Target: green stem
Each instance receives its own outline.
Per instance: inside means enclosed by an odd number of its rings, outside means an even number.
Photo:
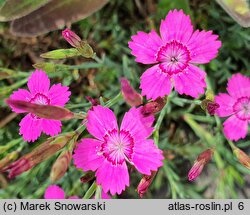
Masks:
[[[228,142],[232,150],[236,149],[237,148],[233,142],[229,140],[228,141]]]
[[[122,99],[122,93],[120,92],[112,99],[111,99],[107,102],[106,102],[105,106],[107,107],[111,107],[112,106]]]
[[[201,103],[201,101],[199,100],[191,100],[183,98],[176,97],[172,99],[175,100],[188,104],[193,104],[200,105]]]
[[[156,123],[154,128],[154,132],[153,135],[155,144],[158,146],[159,140],[159,130],[163,120],[166,114],[168,109],[168,105],[167,105],[169,101],[167,101],[167,102],[161,111]]]
[[[17,139],[16,139],[9,142],[5,145],[4,146],[0,146],[0,154],[1,154],[13,147],[18,144],[22,141],[22,137]]]
[[[97,188],[97,186],[96,182],[93,182],[92,184],[85,194],[83,198],[84,199],[90,199],[93,195],[95,192]]]
[[[95,199],[101,199],[102,197],[102,187],[98,185],[95,193]]]

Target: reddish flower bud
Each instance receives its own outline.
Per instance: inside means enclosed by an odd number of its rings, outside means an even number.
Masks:
[[[93,98],[89,96],[85,96],[85,97],[92,105],[92,107],[95,106],[99,105],[100,103],[98,99],[93,99]]]
[[[95,175],[95,173],[91,171],[87,171],[89,172],[86,172],[86,174],[80,178],[81,182],[83,183],[87,183],[92,180],[94,179]]]
[[[152,171],[151,174],[152,175],[144,175],[139,184],[137,188],[138,193],[141,199],[143,196],[147,191],[153,180],[156,175],[157,172],[156,171]]]
[[[130,84],[128,80],[126,78],[122,78],[120,79],[121,87],[121,91],[123,95],[124,99],[129,105],[133,107],[134,106],[138,106],[142,104],[142,96],[138,93],[135,90]]]
[[[81,43],[81,38],[76,34],[72,31],[68,29],[64,29],[66,30],[62,31],[62,35],[67,42],[72,46],[76,48],[80,47]]]
[[[218,109],[220,107],[219,104],[218,104],[215,102],[211,100],[205,99],[204,99],[201,104],[201,106],[203,110],[208,112],[210,115],[214,115],[217,108]]]
[[[148,103],[143,106],[141,111],[144,116],[148,116],[149,115],[154,114],[162,110],[166,103],[165,103],[164,99],[159,97],[160,98],[158,98],[154,101]]]
[[[234,153],[241,164],[245,166],[246,168],[250,169],[250,157],[243,151],[238,148],[235,148],[234,151]]]
[[[74,132],[70,132],[66,134],[65,135],[52,138],[49,138],[48,140],[41,144],[32,151],[30,153],[26,154],[20,158],[3,169],[2,171],[9,171],[9,175],[8,176],[9,178],[13,178],[18,175],[32,168],[38,164],[49,158],[54,155],[54,154],[65,146],[72,138],[75,134]]]
[[[6,98],[6,103],[11,106],[22,110],[36,115],[38,117],[47,119],[62,120],[66,120],[74,118],[74,113],[73,113],[69,110],[65,108],[58,106],[44,105],[36,104],[24,101],[19,100],[7,99]]]
[[[64,176],[67,170],[70,163],[72,157],[72,153],[68,150],[66,150],[61,153],[53,165],[50,174],[50,179],[52,182],[53,183],[58,180],[63,176]]]
[[[206,150],[200,154],[194,163],[193,167],[191,169],[188,174],[188,180],[191,181],[195,180],[200,174],[202,171],[205,165],[211,160],[214,150],[212,149],[208,149]]]

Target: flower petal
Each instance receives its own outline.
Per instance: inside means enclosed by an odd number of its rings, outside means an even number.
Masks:
[[[172,87],[170,79],[170,77],[160,69],[159,65],[156,65],[146,70],[141,77],[141,80],[140,89],[142,89],[142,93],[143,97],[145,95],[148,100],[152,98],[154,100],[155,100],[159,97],[163,97],[170,94]]]
[[[229,118],[223,123],[224,129],[224,133],[225,135],[228,139],[236,141],[240,139],[241,138],[245,138],[247,134],[248,128],[248,124],[247,120],[241,120],[239,119],[234,115]]]
[[[164,44],[163,43],[161,39],[157,33],[153,30],[149,33],[141,32],[137,32],[137,34],[132,36],[131,39],[133,40],[128,43],[129,47],[132,51],[133,52],[130,53],[136,57],[136,62],[139,62],[145,64],[152,64],[157,62],[156,58],[155,56],[159,48],[160,47]]]
[[[134,151],[134,155],[132,161],[134,164],[137,170],[143,174],[150,175],[151,173],[151,171],[157,171],[158,168],[163,165],[163,162],[162,161],[164,158],[162,154],[162,151],[158,149],[155,145],[153,140],[149,139],[150,140],[138,141],[135,144]]]
[[[37,93],[43,93],[47,94],[50,86],[50,81],[47,75],[44,71],[40,70],[35,70],[35,72],[33,72],[29,78],[28,82],[27,84],[30,91],[33,95]]]
[[[217,96],[215,96],[215,102],[219,104],[219,108],[215,111],[217,115],[221,117],[225,117],[233,114],[234,113],[233,108],[233,106],[237,100],[236,100],[232,97],[229,95],[225,93],[221,93]]]
[[[97,184],[102,186],[104,192],[106,192],[110,191],[111,195],[117,194],[121,194],[122,191],[125,190],[126,186],[129,186],[129,176],[127,167],[125,162],[122,163],[124,164],[118,165],[116,166],[105,160],[102,166],[98,168],[97,172],[96,173]]]
[[[42,131],[48,135],[53,136],[54,136],[60,133],[61,132],[61,128],[62,124],[61,121],[57,120],[41,119],[41,127]]]
[[[132,108],[127,112],[125,114],[121,124],[121,130],[128,131],[133,137],[136,141],[141,140],[143,140],[150,136],[152,133],[154,128],[152,126],[154,120],[154,116],[152,115],[150,115],[146,117],[141,114],[141,111],[142,107],[140,108]]]
[[[50,185],[46,190],[44,196],[45,199],[65,199],[65,194],[63,190],[63,189],[56,185]]]
[[[93,107],[93,110],[89,110],[87,116],[87,121],[88,121],[86,126],[89,133],[93,135],[95,137],[100,140],[103,140],[103,138],[107,132],[112,130],[114,129],[118,130],[118,127],[116,118],[114,114],[109,108],[98,105]]]
[[[245,96],[249,97],[250,95],[250,78],[243,75],[239,73],[235,74],[234,74],[228,82],[227,86],[227,90],[232,97],[237,98],[243,97]]]
[[[187,46],[190,52],[191,61],[189,62],[193,63],[197,63],[202,64],[210,62],[211,60],[215,58],[218,52],[218,50],[221,46],[221,41],[218,41],[218,35],[212,34],[214,32],[210,31],[206,32],[207,31],[202,31],[196,30],[193,34],[189,41],[188,40]]]
[[[101,166],[104,161],[104,157],[102,155],[98,155],[99,147],[101,147],[101,141],[94,139],[89,138],[86,138],[82,139],[75,149],[73,157],[75,166],[78,168],[80,168],[85,171],[91,170],[94,171]]]
[[[174,76],[173,75],[174,82],[174,86],[176,91],[180,94],[185,94],[193,97],[196,98],[200,95],[198,94],[204,94],[204,88],[206,87],[205,78],[206,74],[204,71],[197,67],[190,64],[185,70],[183,73],[180,73]]]
[[[193,28],[189,15],[185,15],[182,10],[179,11],[175,10],[173,11],[169,11],[165,19],[161,21],[160,29],[160,33],[163,41],[165,42],[169,42],[173,40],[176,40],[186,44],[187,42],[190,38],[193,32]]]
[[[55,84],[54,86],[53,84],[48,93],[48,97],[50,98],[51,102],[50,104],[52,105],[61,106],[63,107],[69,100],[69,97],[71,94],[70,90],[69,92],[69,87],[63,86],[60,84]]]
[[[41,134],[41,119],[36,119],[31,116],[31,114],[27,114],[21,121],[19,124],[20,126],[20,131],[19,133],[24,136],[23,137],[24,140],[29,142],[33,142],[38,139],[38,138]]]
[[[31,96],[30,92],[24,89],[18,89],[18,91],[14,91],[10,97],[10,98],[14,100],[17,100],[28,101],[26,102],[30,101],[31,97]],[[13,111],[17,113],[24,113],[27,112],[18,108],[16,108],[10,105],[10,106],[12,110]]]

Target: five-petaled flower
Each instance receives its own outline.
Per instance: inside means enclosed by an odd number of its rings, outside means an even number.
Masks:
[[[221,46],[221,42],[217,40],[218,36],[213,34],[212,31],[204,31],[194,30],[189,16],[185,15],[182,10],[179,11],[175,10],[169,12],[165,20],[162,20],[160,27],[160,32],[161,38],[153,29],[150,33],[140,32],[130,38],[133,40],[129,42],[129,46],[132,51],[131,53],[136,57],[136,61],[145,64],[157,64],[146,70],[141,77],[141,82],[140,87],[142,90],[142,95],[146,95],[147,99],[151,98],[154,100],[158,97],[163,97],[170,94],[173,84],[176,91],[180,94],[185,94],[197,98],[199,94],[203,94],[206,86],[205,79],[206,73],[198,67],[192,64],[204,64],[216,57],[218,50]]]
[[[50,81],[46,73],[41,70],[37,70],[33,72],[29,78],[27,85],[28,85],[29,91],[25,89],[18,89],[18,91],[14,91],[10,98],[14,100],[19,100],[37,104],[45,105],[49,105],[60,106],[62,107],[68,102],[70,94],[69,88],[60,84],[55,84],[50,87]],[[62,125],[60,120],[54,120],[41,118],[31,113],[29,113],[21,120],[20,124],[20,134],[23,135],[24,140],[31,142],[35,141],[41,134],[42,131],[48,135],[52,136],[56,135],[61,132],[61,127]],[[10,105],[13,111],[17,113],[23,113],[27,111],[22,110]]]
[[[147,139],[151,134],[153,130],[152,124],[155,118],[152,115],[145,117],[141,114],[141,108],[132,108],[125,114],[119,130],[116,118],[114,114],[110,109],[99,105],[93,107],[93,110],[89,110],[87,116],[87,125],[86,125],[88,132],[97,139],[87,138],[82,139],[75,150],[73,157],[75,166],[86,171],[91,170],[96,172],[97,184],[102,186],[104,193],[109,191],[113,196],[115,193],[120,194],[129,184],[129,175],[126,163],[127,162],[135,167],[142,174],[150,175],[152,171],[156,171],[163,164],[162,162],[163,158],[162,151],[157,148],[153,140]]]
[[[217,115],[221,117],[226,117],[230,116],[223,124],[224,129],[224,133],[227,138],[231,140],[237,141],[241,138],[245,138],[247,134],[248,128],[248,124],[250,121],[250,78],[243,75],[239,73],[233,75],[231,79],[228,80],[227,89],[228,93],[221,93],[215,97],[215,101],[219,104],[219,108],[216,111]]]

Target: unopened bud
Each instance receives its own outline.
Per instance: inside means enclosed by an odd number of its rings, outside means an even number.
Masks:
[[[154,114],[162,110],[166,103],[163,98],[159,98],[161,97],[158,98],[154,101],[150,102],[146,104],[142,107],[141,112],[144,116],[148,116],[149,115]]]
[[[235,148],[234,151],[234,153],[241,164],[245,166],[246,168],[250,169],[250,157],[243,151],[238,148]]]
[[[31,103],[29,102],[19,100],[7,99],[6,98],[6,103],[10,106],[17,108],[30,113],[34,114],[38,117],[47,119],[60,120],[68,120],[74,118],[74,113],[73,113],[69,110],[65,108],[58,106],[44,105]]]
[[[206,99],[205,99],[201,102],[201,106],[203,110],[208,112],[210,115],[214,115],[217,108],[218,109],[220,107],[219,104],[213,101]]]
[[[211,160],[214,150],[212,149],[208,149],[206,150],[200,154],[194,163],[193,167],[191,169],[188,174],[188,180],[191,181],[195,180],[200,174],[202,171],[205,165]]]
[[[69,140],[71,140],[75,133],[74,132],[70,132],[66,134],[65,135],[56,137],[50,138],[48,140],[41,144],[32,151],[30,153],[26,154],[20,158],[3,169],[2,171],[8,171],[9,173],[8,177],[10,178],[14,178],[15,176],[19,175],[24,172],[27,171],[35,166],[40,163],[54,155],[55,153],[61,149],[67,144]]]
[[[144,175],[139,184],[137,188],[137,191],[141,199],[145,193],[146,193],[154,178],[157,172],[156,171],[152,171],[151,174],[152,175]]]
[[[92,180],[94,179],[95,175],[95,173],[91,171],[87,171],[89,172],[86,172],[86,174],[80,178],[81,182],[83,183],[87,183]]]
[[[50,179],[52,182],[53,183],[58,180],[65,175],[66,172],[70,163],[72,157],[72,153],[68,150],[66,150],[61,153],[53,165],[51,171],[50,175]]]
[[[92,107],[95,106],[99,105],[100,103],[98,99],[93,99],[93,98],[89,96],[85,96],[85,97],[92,105]]]
[[[73,47],[77,48],[79,47],[81,42],[81,38],[76,34],[72,31],[68,29],[64,29],[66,30],[62,31],[62,35],[67,42]]]
[[[10,163],[17,159],[17,158],[19,154],[19,153],[18,151],[14,151],[8,154],[2,159],[0,161],[0,170],[2,169]]]
[[[121,91],[123,95],[124,99],[129,105],[133,107],[134,106],[138,106],[142,104],[142,96],[137,92],[135,90],[130,84],[128,80],[126,78],[122,78],[120,79],[121,87]]]

